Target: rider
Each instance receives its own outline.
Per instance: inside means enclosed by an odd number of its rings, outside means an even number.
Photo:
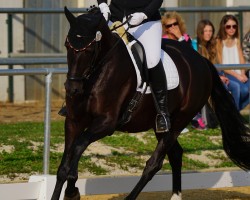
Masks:
[[[157,111],[158,113],[156,117],[156,132],[160,133],[168,131],[170,128],[170,122],[168,109],[167,104],[167,85],[166,78],[163,66],[161,59],[161,39],[162,31],[161,18],[159,10],[162,4],[163,0],[111,0],[109,7],[107,4],[107,0],[97,0],[100,9],[104,17],[108,21],[110,17],[110,22],[121,21],[125,21],[128,16],[132,16],[129,22],[132,28],[129,29],[128,32],[141,42],[144,46],[147,60],[147,65],[149,73],[149,79],[151,83],[151,86],[155,96],[155,100],[157,101]]]

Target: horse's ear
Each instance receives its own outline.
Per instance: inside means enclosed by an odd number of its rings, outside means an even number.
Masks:
[[[67,19],[71,26],[76,22],[76,17],[68,10],[66,6],[64,8],[64,12]]]

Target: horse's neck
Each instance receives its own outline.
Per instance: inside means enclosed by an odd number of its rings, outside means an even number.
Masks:
[[[101,31],[103,36],[102,39],[100,56],[99,61],[101,65],[101,70],[93,90],[99,91],[100,90],[105,91],[112,96],[111,94],[116,95],[122,92],[123,94],[123,98],[128,95],[129,98],[131,98],[136,88],[136,76],[134,72],[133,65],[128,53],[125,45],[121,38],[118,37],[111,32],[108,27],[104,27]],[[111,91],[110,85],[114,86]],[[95,94],[100,94],[97,92],[92,92]]]
[[[102,47],[106,52],[113,47],[114,43],[118,40],[117,39],[114,35],[110,30],[108,26],[104,26],[101,32],[102,32],[103,37],[102,40]]]
[[[102,39],[101,48],[101,57],[107,57],[104,59],[111,60],[112,60],[112,66],[108,66],[111,67],[119,67],[123,65],[123,63],[127,63],[127,69],[129,66],[128,67],[129,64],[128,63],[131,63],[132,68],[133,67],[132,62],[130,58],[128,53],[127,53],[127,49],[122,39],[117,35],[111,32],[108,26],[105,24],[106,25],[101,25],[103,26],[101,30],[102,35],[103,35]]]

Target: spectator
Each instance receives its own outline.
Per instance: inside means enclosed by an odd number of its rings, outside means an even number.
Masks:
[[[165,12],[163,16],[162,17],[162,29],[163,31],[162,38],[177,40],[181,42],[186,42],[191,45],[191,40],[190,36],[186,33],[186,28],[185,23],[181,16],[176,12]]]
[[[197,26],[197,49],[200,54],[205,57],[209,60],[214,64],[217,62],[216,55],[216,41],[214,36],[215,32],[215,30],[214,26],[210,20],[206,19],[204,19],[199,22]],[[207,128],[216,128],[218,125],[218,121],[209,104],[206,104],[202,110],[202,116],[204,120],[205,124]],[[236,82],[232,81],[230,82],[228,78],[221,72],[219,72],[220,77],[226,88],[231,92],[233,96],[238,97],[240,93],[239,92],[239,88]]]
[[[220,23],[220,27],[217,36],[217,56],[219,64],[244,64],[245,62],[239,38],[239,32],[238,21],[236,17],[232,15],[225,15],[222,19]],[[245,73],[246,71],[243,69],[238,69],[234,70],[224,70],[226,77],[228,77],[230,82],[234,81],[240,89],[240,94],[238,98],[234,96],[236,105],[239,111],[241,110],[249,104],[249,80]]]
[[[214,26],[211,21],[210,21],[206,19],[202,20],[198,23],[196,32],[197,36],[197,46],[195,49],[203,56],[209,60],[214,64],[216,61],[216,42],[214,36],[215,30]],[[217,119],[210,106],[208,102],[202,109],[201,111],[201,115],[206,128],[215,128],[219,125]],[[221,79],[225,84],[229,80],[225,77],[221,77]],[[194,118],[199,118],[199,114]]]
[[[210,60],[214,65],[216,61],[216,42],[214,36],[215,30],[214,26],[210,20],[205,19],[203,20],[202,20],[198,23],[196,32],[197,34],[197,49],[200,54]]]

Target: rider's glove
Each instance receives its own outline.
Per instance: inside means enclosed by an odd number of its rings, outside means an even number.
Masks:
[[[99,4],[99,6],[100,10],[104,17],[106,21],[108,21],[110,16],[110,12],[111,14],[109,7],[106,3],[103,3]]]
[[[141,24],[143,20],[147,19],[147,16],[142,12],[138,12],[131,14],[132,17],[129,22],[130,25],[134,25],[135,26]]]

